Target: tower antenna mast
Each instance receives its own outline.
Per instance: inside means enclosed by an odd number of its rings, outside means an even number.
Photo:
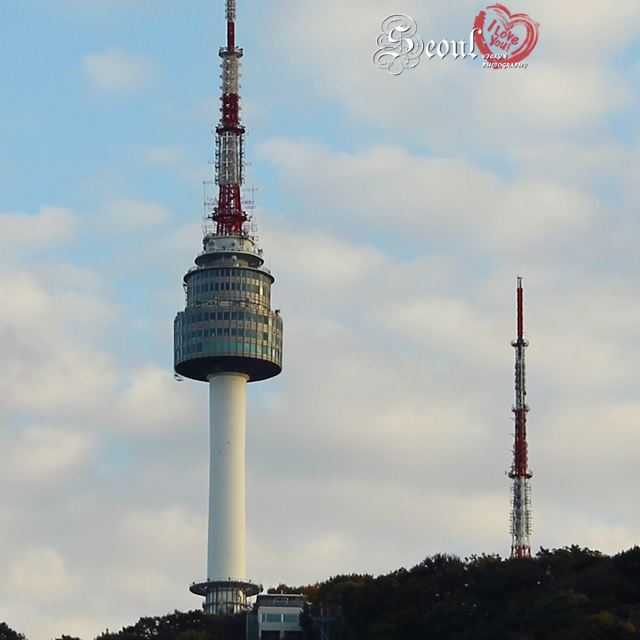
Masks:
[[[528,449],[526,433],[526,419],[529,408],[526,402],[525,357],[525,350],[529,343],[524,339],[523,332],[524,323],[523,312],[523,296],[522,277],[517,277],[517,338],[511,343],[515,350],[515,404],[513,408],[515,419],[515,434],[513,452],[513,461],[509,476],[512,481],[511,494],[511,558],[531,558],[531,547],[530,543],[531,525],[530,481],[532,474],[528,467]]]
[[[241,194],[241,187],[243,183],[244,153],[244,136],[245,130],[240,121],[240,98],[239,94],[240,60],[243,55],[242,49],[236,47],[235,38],[236,0],[226,0],[227,46],[220,49],[222,90],[220,122],[216,128],[216,182],[218,186],[218,200],[210,217],[216,224],[216,234],[228,236],[239,236],[245,233],[244,225],[248,218],[242,207]]]

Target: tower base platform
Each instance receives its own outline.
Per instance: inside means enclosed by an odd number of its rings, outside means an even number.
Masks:
[[[246,611],[252,607],[246,600],[250,597],[255,596],[262,591],[262,585],[243,580],[226,579],[228,580],[209,580],[193,583],[190,587],[191,592],[205,598],[203,606],[205,613],[217,615],[232,615]]]

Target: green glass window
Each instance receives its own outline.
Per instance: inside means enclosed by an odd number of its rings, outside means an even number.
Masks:
[[[263,613],[262,616],[262,621],[265,622],[278,623],[282,621],[282,614],[268,613]]]

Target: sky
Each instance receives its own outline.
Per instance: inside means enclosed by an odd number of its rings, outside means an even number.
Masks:
[[[637,1],[509,0],[509,11],[527,13],[540,24],[540,38],[526,69],[484,70],[480,59],[426,58],[397,77],[373,66],[382,19],[401,12],[414,18],[423,40],[466,39],[484,2],[419,0],[238,0],[237,42],[244,48],[242,88],[249,184],[254,184],[260,243],[276,281],[271,294],[285,324],[283,374],[248,387],[247,477],[248,576],[266,585],[311,583],[343,572],[380,573],[415,565],[432,553],[509,555],[509,469],[511,457],[516,276],[524,276],[533,526],[532,550],[576,544],[615,554],[640,540],[640,384],[639,189],[640,5]],[[5,0],[0,6],[4,79],[0,88],[0,618],[32,640],[50,640],[64,633],[89,639],[147,616],[201,607],[187,586],[205,575],[208,457],[207,386],[172,377],[172,322],[184,303],[181,279],[200,249],[204,181],[212,178],[213,136],[219,110],[218,48],[224,41],[223,0]]]

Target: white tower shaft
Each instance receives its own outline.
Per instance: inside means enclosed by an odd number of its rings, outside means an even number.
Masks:
[[[210,470],[208,544],[208,565],[207,578],[211,581],[226,580],[241,581],[245,580],[245,451],[246,429],[246,391],[248,376],[242,374],[227,373],[211,376],[209,382],[210,396]]]

